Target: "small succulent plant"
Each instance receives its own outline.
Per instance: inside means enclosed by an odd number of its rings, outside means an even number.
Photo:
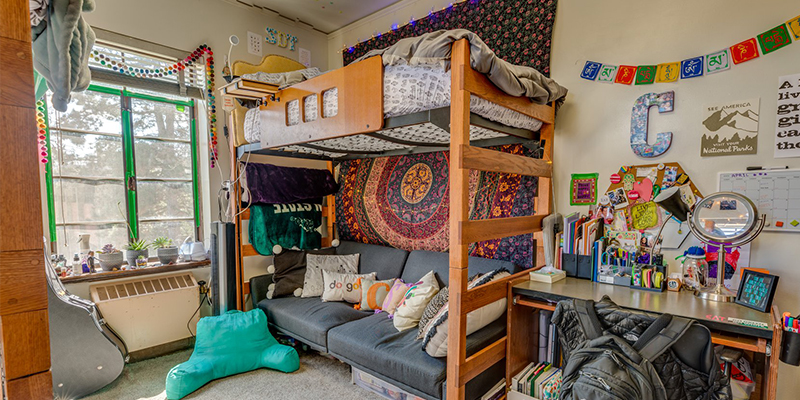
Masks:
[[[173,247],[173,240],[166,237],[159,237],[155,239],[154,239],[152,243],[153,247],[158,248],[164,248]]]
[[[127,250],[137,251],[144,250],[148,249],[151,245],[151,244],[144,240],[135,240],[130,242],[127,246]]]
[[[103,246],[102,249],[98,250],[98,253],[103,254],[109,254],[118,253],[121,251],[114,247],[114,245],[109,243]]]

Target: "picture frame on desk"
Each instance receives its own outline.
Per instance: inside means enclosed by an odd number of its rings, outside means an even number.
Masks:
[[[734,303],[763,312],[767,312],[771,308],[777,286],[779,280],[779,276],[765,273],[749,269],[744,269]]]

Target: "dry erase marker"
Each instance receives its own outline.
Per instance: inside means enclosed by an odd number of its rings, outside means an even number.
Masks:
[[[754,166],[750,166],[746,168],[747,171],[766,170],[781,170],[790,168],[788,166],[776,167],[770,167]]]

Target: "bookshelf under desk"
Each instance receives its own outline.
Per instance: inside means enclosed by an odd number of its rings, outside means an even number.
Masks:
[[[557,301],[573,298],[599,300],[606,294],[619,306],[658,314],[667,313],[693,319],[711,329],[713,343],[741,349],[754,361],[756,388],[751,396],[751,400],[776,399],[778,360],[782,330],[778,308],[774,304],[771,313],[764,313],[732,303],[711,302],[699,299],[689,292],[649,292],[573,278],[568,278],[551,284],[527,280],[519,280],[509,288],[508,317],[508,345],[506,376],[506,383],[529,363],[538,359],[538,335],[533,334],[538,328],[538,314],[540,310],[554,310]]]

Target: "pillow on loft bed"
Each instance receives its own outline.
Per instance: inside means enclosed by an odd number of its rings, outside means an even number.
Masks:
[[[448,319],[448,306],[445,304],[424,330],[423,348],[426,353],[433,357],[444,357],[447,355]],[[507,299],[503,298],[467,314],[466,333],[467,336],[479,330],[493,322],[499,318],[505,313],[507,305]],[[476,287],[486,283],[504,278],[511,275],[506,269],[499,269],[480,276],[479,278],[473,280],[468,286],[470,288]]]
[[[324,255],[335,255],[335,247],[331,247],[316,250],[302,250],[284,249],[280,252],[274,255],[272,268],[268,268],[268,272],[273,274],[273,283],[268,287],[267,297],[268,299],[293,295],[298,297],[301,292],[303,287],[306,269],[307,258],[307,254]]]
[[[253,73],[249,73],[241,75],[241,78],[276,85],[283,87],[295,84],[315,77],[323,73],[316,67],[315,67],[292,71],[275,73],[269,73],[260,71]]]

